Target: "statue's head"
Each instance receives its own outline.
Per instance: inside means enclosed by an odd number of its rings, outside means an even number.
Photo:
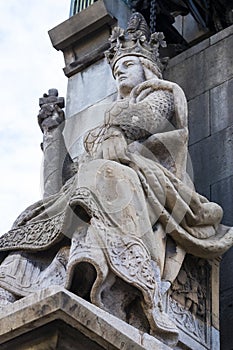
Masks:
[[[162,79],[162,65],[159,58],[159,46],[166,46],[163,33],[154,33],[151,35],[145,20],[140,13],[134,13],[130,20],[126,31],[118,27],[115,27],[110,38],[111,45],[110,49],[106,52],[106,56],[112,69],[113,75],[116,80],[119,92],[122,97],[126,97],[135,86],[142,82],[156,77]]]

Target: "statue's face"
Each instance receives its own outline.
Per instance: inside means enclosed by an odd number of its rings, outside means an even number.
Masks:
[[[138,57],[136,56],[125,56],[127,57],[123,57],[116,62],[113,73],[116,79],[117,86],[120,94],[123,97],[128,97],[132,89],[136,86],[144,81],[145,81],[145,77],[143,67]]]

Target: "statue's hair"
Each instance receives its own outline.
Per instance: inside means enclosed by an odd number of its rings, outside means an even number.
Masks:
[[[162,79],[162,73],[159,67],[154,63],[148,59],[147,59],[143,57],[139,57],[139,59],[143,67],[146,80],[149,80],[155,77],[153,76],[155,75],[160,79]]]

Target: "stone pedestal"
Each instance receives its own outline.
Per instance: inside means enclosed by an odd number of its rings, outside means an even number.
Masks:
[[[101,350],[99,349],[114,350],[118,349],[125,350],[170,350],[168,347],[150,335],[141,332],[133,327],[64,289],[57,287],[51,287],[47,289],[24,298],[2,309],[0,319],[0,346],[1,350],[62,350],[75,349],[82,350]]]
[[[169,350],[170,348],[155,338],[146,333],[141,332],[130,325],[70,292],[57,286],[54,286],[33,294],[5,307],[0,310],[0,349],[3,350],[68,350],[98,350],[102,349],[111,350]],[[194,350],[207,349],[202,345],[193,337],[188,334],[183,325],[180,329],[180,340],[174,350]],[[214,335],[212,327],[212,340],[215,339],[211,346],[211,350],[218,349],[217,331]]]

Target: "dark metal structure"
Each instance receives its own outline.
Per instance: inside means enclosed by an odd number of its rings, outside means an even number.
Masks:
[[[120,0],[126,3],[131,10],[141,12],[150,27],[151,32],[160,31],[164,33],[167,42],[171,49],[168,53],[170,57],[184,50],[189,47],[189,45],[178,31],[174,27],[175,18],[179,15],[185,16],[190,13],[203,31],[208,36],[225,28],[233,23],[233,0]],[[80,12],[98,0],[71,0],[70,16]],[[202,40],[203,36],[198,39]]]
[[[218,31],[232,24],[233,24],[233,0],[122,0],[132,9],[143,13],[145,17],[151,16],[148,22],[153,27],[153,20],[155,21],[156,16],[166,16],[169,22],[173,21],[175,16],[180,15],[186,15],[190,12],[199,25],[212,31]],[[98,0],[71,0],[70,16],[71,16],[83,10]]]
[[[179,15],[186,15],[190,12],[194,18],[199,24],[199,25],[212,31],[218,31],[232,24],[233,24],[233,0],[123,0],[132,8],[138,11],[143,10],[148,11],[150,7],[156,6],[157,15],[164,14],[168,15],[169,14],[173,17]]]
[[[71,0],[70,12],[70,16],[72,16],[80,12],[85,9],[91,5],[98,0]]]

